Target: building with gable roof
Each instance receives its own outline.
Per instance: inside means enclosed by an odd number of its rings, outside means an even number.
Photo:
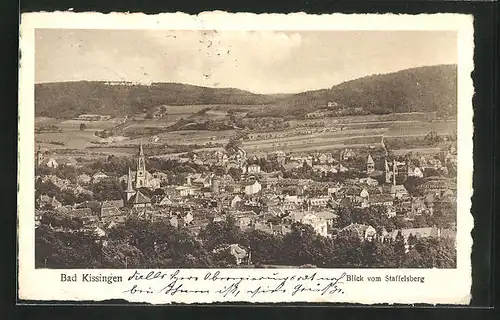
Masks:
[[[373,159],[371,155],[372,154],[369,154],[367,160],[367,170],[366,170],[368,174],[374,171],[375,169],[375,164]]]
[[[150,207],[151,205],[151,200],[146,196],[139,190],[137,190],[128,203],[129,207],[136,208],[141,208]]]
[[[375,239],[376,235],[376,231],[372,226],[361,224],[354,223],[345,227],[339,231],[339,235],[341,234],[345,234],[349,236],[352,236],[357,237],[362,241],[371,241]]]

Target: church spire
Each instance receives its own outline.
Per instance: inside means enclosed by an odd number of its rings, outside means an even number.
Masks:
[[[133,188],[132,181],[132,174],[130,168],[130,166],[128,169],[127,184],[126,190],[124,191],[125,201],[126,202],[128,203],[133,196],[135,192]]]
[[[396,181],[397,169],[398,171],[397,167],[396,160],[393,160],[393,185],[396,186]]]
[[[142,141],[141,139],[139,151],[139,155],[137,159],[136,183],[136,189],[143,188],[141,187],[146,187],[146,174],[147,174],[145,166],[145,159],[143,149]]]
[[[125,191],[128,192],[134,192],[133,186],[132,183],[132,174],[129,166],[128,170],[127,185],[127,187]]]
[[[384,165],[385,179],[385,183],[387,184],[391,183],[391,171],[386,157],[384,160]]]

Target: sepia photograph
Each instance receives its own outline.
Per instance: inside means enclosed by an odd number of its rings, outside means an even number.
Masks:
[[[456,14],[416,15],[342,14],[321,15],[228,13],[215,11],[191,15],[179,12],[154,15],[119,13],[108,14],[60,12],[23,14],[20,31],[18,199],[19,298],[46,301],[105,301],[112,299],[136,303],[171,304],[250,302],[255,303],[308,303],[469,304],[471,297],[471,257],[473,220],[471,212],[473,153],[473,21],[471,16]]]
[[[457,190],[457,31],[289,30],[132,30],[40,28],[35,30],[34,110],[35,114],[35,267],[61,269],[200,268],[456,268]]]

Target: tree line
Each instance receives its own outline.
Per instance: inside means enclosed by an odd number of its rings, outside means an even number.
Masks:
[[[456,264],[456,252],[453,241],[446,239],[409,237],[408,249],[400,232],[394,239],[366,241],[352,234],[341,233],[334,239],[322,237],[315,233],[312,227],[298,223],[292,224],[290,232],[284,235],[275,235],[263,231],[251,229],[243,231],[236,225],[236,220],[229,215],[225,220],[208,223],[196,237],[188,228],[178,228],[171,226],[168,220],[153,221],[132,217],[108,231],[106,238],[100,238],[91,231],[84,231],[78,221],[46,219],[36,230],[35,261],[37,268],[200,268],[236,267],[236,259],[227,251],[213,250],[231,244],[237,244],[251,254],[250,264],[254,267],[269,265],[311,266],[327,268],[454,268]],[[245,258],[243,265],[249,263]]]

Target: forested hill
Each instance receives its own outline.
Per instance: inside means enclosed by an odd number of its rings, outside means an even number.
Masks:
[[[175,83],[154,83],[150,85],[109,83],[94,81],[79,81],[75,82],[64,82],[35,84],[35,96],[36,116],[42,116],[60,118],[70,118],[84,113],[113,115],[117,116],[129,115],[142,112],[151,107],[161,105],[225,104],[244,105],[263,105],[276,102],[280,96],[254,94],[243,90],[228,88],[211,88]]]
[[[335,105],[334,110],[344,109],[348,111],[361,110],[354,113],[377,114],[383,114],[401,112],[435,112],[441,116],[447,116],[456,115],[457,83],[457,65],[438,65],[413,68],[387,74],[369,76],[345,82],[328,89],[305,92],[280,100],[278,104],[265,111],[266,115],[282,116],[291,115],[300,116],[319,109],[326,108],[329,102]]]
[[[439,65],[414,68],[388,74],[370,76],[343,83],[332,88],[328,94],[331,99],[345,105],[364,108],[371,113],[404,112],[431,112],[435,111],[439,114],[451,115],[456,113],[457,85],[457,65]]]
[[[249,116],[302,116],[309,112],[328,107],[328,102],[334,103],[336,109],[360,112],[366,114],[382,114],[398,112],[435,112],[439,115],[456,115],[457,83],[457,65],[440,65],[414,68],[387,74],[369,76],[342,83],[331,88],[290,95],[270,95],[254,94],[243,90],[223,88],[210,88],[174,83],[158,83],[150,85],[110,84],[103,82],[71,82],[36,84],[35,91],[36,116],[67,118],[86,113],[94,113],[114,115],[129,115],[144,111],[153,106],[164,105],[217,104],[246,105],[268,105],[263,110]]]

